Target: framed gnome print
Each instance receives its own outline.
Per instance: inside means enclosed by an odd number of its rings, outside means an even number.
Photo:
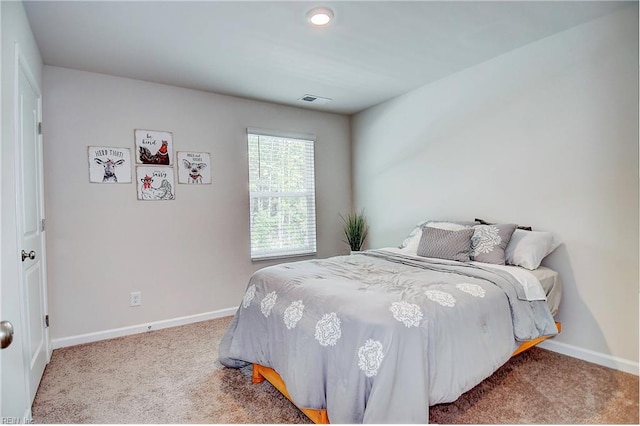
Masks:
[[[136,155],[136,161],[138,164],[159,165],[165,165],[167,166],[172,164],[173,152],[172,133],[164,131],[145,130],[137,129],[134,132]]]
[[[211,184],[211,161],[209,153],[199,152],[179,152],[177,154],[178,183],[183,184]]]

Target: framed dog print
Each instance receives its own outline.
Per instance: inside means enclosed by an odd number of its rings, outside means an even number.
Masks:
[[[129,148],[111,147],[104,147],[88,146],[89,175],[89,181],[92,183],[131,183],[132,179],[131,154]]]
[[[149,201],[154,201],[171,200],[175,199],[174,190],[174,173],[172,167],[144,166],[136,166],[136,173],[138,200]]]
[[[209,153],[199,152],[177,152],[178,183],[183,184],[211,184],[211,161]]]
[[[136,152],[136,161],[138,164],[161,165],[172,165],[173,152],[172,133],[165,131],[144,130],[136,129],[134,133]]]

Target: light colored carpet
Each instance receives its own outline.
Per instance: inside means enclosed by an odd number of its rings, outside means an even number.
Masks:
[[[36,423],[309,423],[308,419],[267,382],[252,385],[250,367],[238,370],[225,368],[217,361],[218,343],[229,322],[229,317],[220,319],[89,344],[55,350],[51,362],[47,367],[33,405],[33,417]],[[534,348],[508,362],[489,378],[451,404],[443,404],[430,408],[430,422],[437,423],[511,424],[515,423],[582,424],[639,424],[638,377],[540,349]]]

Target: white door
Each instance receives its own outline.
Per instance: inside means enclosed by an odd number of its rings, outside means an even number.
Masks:
[[[45,289],[44,234],[42,184],[42,140],[39,134],[39,126],[41,114],[41,99],[40,92],[23,61],[19,61],[18,80],[18,115],[19,125],[16,150],[18,166],[17,170],[17,215],[19,238],[22,242],[21,252],[22,268],[22,291],[26,338],[23,342],[28,369],[30,402],[32,403],[46,365],[48,356],[47,333],[45,321],[46,294]]]
[[[16,92],[15,119],[15,154],[15,170],[16,190],[15,205],[17,240],[18,246],[17,261],[20,265],[18,272],[18,283],[2,282],[3,300],[2,306],[4,317],[6,305],[11,304],[19,307],[19,318],[1,318],[13,322],[14,333],[19,336],[16,343],[20,344],[21,348],[10,346],[2,351],[2,400],[6,398],[11,391],[11,380],[18,380],[19,373],[9,370],[21,370],[27,391],[28,408],[32,403],[49,357],[48,331],[45,324],[46,304],[46,291],[44,226],[43,217],[42,137],[38,134],[41,114],[41,99],[40,92],[25,62],[16,53],[17,71],[15,88]],[[21,349],[23,362],[10,364],[12,357],[3,353],[9,350],[17,351]],[[17,299],[5,300],[5,290],[9,290],[6,295],[18,295]],[[7,415],[3,401],[1,413],[3,417]],[[12,291],[11,286],[18,286],[18,291]],[[2,238],[12,238],[13,236],[4,234]],[[8,313],[16,311],[9,307]]]

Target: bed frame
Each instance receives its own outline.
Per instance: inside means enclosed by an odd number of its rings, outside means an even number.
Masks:
[[[257,364],[253,364],[252,383],[262,383],[265,379],[269,382],[295,405],[287,390],[286,385],[278,373],[271,368]],[[326,409],[311,409],[298,407],[310,420],[317,424],[330,424]],[[550,338],[550,336],[542,337],[522,343],[510,357],[513,357]],[[554,322],[560,334],[562,326],[560,322]]]

